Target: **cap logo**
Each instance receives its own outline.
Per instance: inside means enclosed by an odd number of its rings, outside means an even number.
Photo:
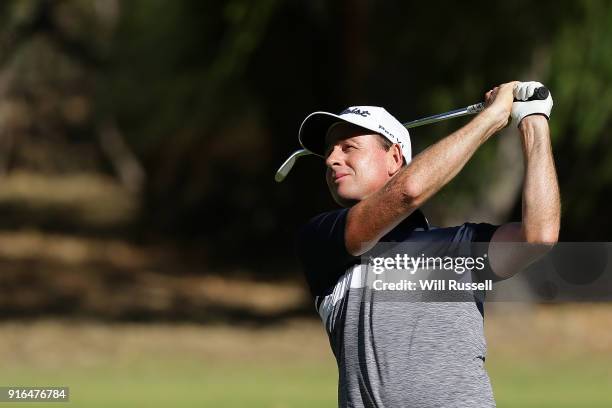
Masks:
[[[355,114],[359,115],[363,117],[366,117],[370,115],[369,111],[365,110],[363,110],[363,111],[357,108],[353,108],[351,109],[346,109],[339,114],[339,115],[350,114]]]
[[[394,134],[393,134],[386,129],[381,125],[379,123],[379,129],[383,131],[386,134],[392,138],[396,140],[398,140],[397,139]]]

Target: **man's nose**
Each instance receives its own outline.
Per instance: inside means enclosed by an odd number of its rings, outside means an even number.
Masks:
[[[336,165],[340,165],[341,163],[341,149],[338,148],[338,146],[334,146],[326,159],[326,163],[327,167],[332,168],[334,164]]]

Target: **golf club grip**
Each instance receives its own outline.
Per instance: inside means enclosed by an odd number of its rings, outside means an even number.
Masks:
[[[517,101],[515,98],[515,102],[525,102],[537,100],[543,100],[547,99],[550,93],[547,87],[539,87],[534,90],[534,91],[533,95],[525,101]]]

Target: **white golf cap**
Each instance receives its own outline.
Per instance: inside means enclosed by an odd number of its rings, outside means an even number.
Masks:
[[[411,161],[411,144],[409,132],[400,122],[382,107],[368,106],[353,106],[348,108],[336,115],[328,112],[318,111],[307,116],[300,126],[298,138],[301,145],[306,149],[319,156],[324,157],[325,153],[325,138],[330,127],[336,123],[341,122],[347,122],[361,127],[381,135],[393,143],[398,143],[407,164]]]

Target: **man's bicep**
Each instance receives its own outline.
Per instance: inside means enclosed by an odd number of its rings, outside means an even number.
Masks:
[[[548,248],[545,246],[526,243],[525,235],[521,223],[516,222],[501,225],[495,232],[492,237],[489,246],[489,261],[493,273],[501,279],[508,279],[524,269],[547,252]]]
[[[513,222],[500,225],[496,230],[491,239],[491,243],[508,242],[524,242],[524,234],[522,228],[522,224],[517,222]]]

